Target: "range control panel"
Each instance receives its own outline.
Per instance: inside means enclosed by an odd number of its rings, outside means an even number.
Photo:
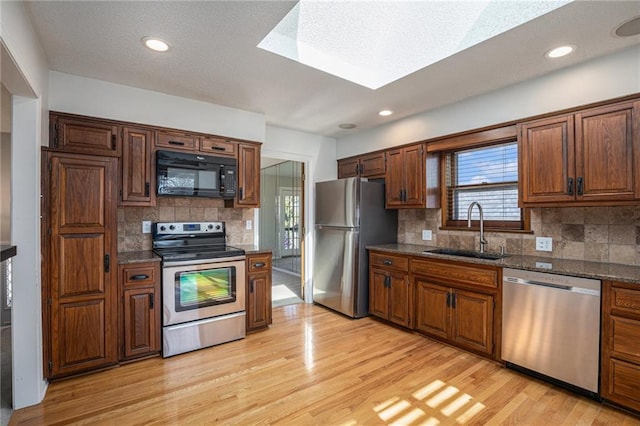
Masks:
[[[224,222],[160,222],[155,224],[155,235],[162,235],[197,234],[220,233],[224,233],[225,229]]]

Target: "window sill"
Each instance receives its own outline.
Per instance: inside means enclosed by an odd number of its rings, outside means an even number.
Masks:
[[[485,227],[484,230],[485,233],[489,232],[498,233],[504,233],[525,234],[533,234],[533,230],[520,230],[505,228],[489,228]],[[462,231],[479,232],[479,228],[475,227],[470,228],[466,227],[439,227],[439,230],[456,231]]]

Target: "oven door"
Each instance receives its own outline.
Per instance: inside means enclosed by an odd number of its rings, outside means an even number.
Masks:
[[[183,323],[238,312],[245,311],[245,291],[246,287],[245,256],[241,257],[227,258],[214,261],[168,262],[164,263],[162,280],[163,290],[163,326]]]

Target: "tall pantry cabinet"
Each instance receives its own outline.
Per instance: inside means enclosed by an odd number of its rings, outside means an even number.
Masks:
[[[117,264],[116,215],[118,158],[58,152],[43,150],[43,237],[44,241],[43,266],[43,297],[45,372],[46,378],[56,378],[113,365],[118,362],[117,343]]]

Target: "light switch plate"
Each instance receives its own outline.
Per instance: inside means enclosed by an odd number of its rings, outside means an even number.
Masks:
[[[432,231],[430,230],[422,230],[422,240],[428,241],[432,240]]]
[[[246,230],[251,230],[252,228],[252,220],[247,220],[246,223]]]
[[[142,233],[145,234],[151,233],[151,226],[152,222],[150,221],[142,221]]]
[[[551,237],[536,237],[536,250],[538,251],[542,251],[551,252],[552,250],[552,241],[553,241]]]

